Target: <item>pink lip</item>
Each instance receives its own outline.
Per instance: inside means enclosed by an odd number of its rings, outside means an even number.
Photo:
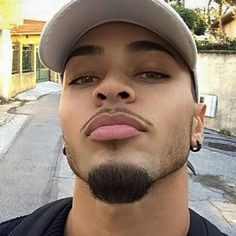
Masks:
[[[122,114],[118,114],[112,115],[104,114],[100,116],[91,121],[86,130],[85,133],[90,139],[100,141],[117,140],[124,139],[136,136],[140,134],[141,132],[145,132],[148,130],[147,129],[144,124],[140,121],[132,117]]]

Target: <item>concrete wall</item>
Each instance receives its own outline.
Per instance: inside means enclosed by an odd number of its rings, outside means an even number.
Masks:
[[[22,46],[23,46],[20,42],[20,52],[19,69],[20,73],[14,74],[11,75],[9,79],[9,97],[13,97],[19,93],[30,89],[35,87],[36,85],[36,64],[35,60],[36,56],[36,48],[37,47],[33,46],[32,59],[31,64],[32,62],[32,70],[31,72],[23,73],[22,70]]]
[[[230,131],[234,135],[236,135],[236,52],[223,51],[221,52],[211,52],[202,52],[198,54],[198,74],[200,90],[200,93],[213,95],[217,95],[218,100],[216,116],[215,118],[206,117],[206,127],[220,131],[221,130],[226,130]]]
[[[50,81],[52,81],[58,83],[60,82],[58,77],[58,73],[51,71],[50,76]]]
[[[36,79],[35,72],[27,72],[29,73],[24,73],[12,75],[10,79],[10,89],[9,94],[10,92],[10,97],[13,97],[19,93],[30,89],[35,87],[36,85]]]

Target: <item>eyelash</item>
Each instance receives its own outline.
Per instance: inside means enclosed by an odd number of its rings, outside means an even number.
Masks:
[[[147,71],[140,73],[136,74],[136,77],[141,77],[141,79],[145,81],[147,81],[147,80],[151,82],[159,81],[163,80],[164,81],[170,78],[170,75],[167,74],[162,72],[152,71]],[[142,76],[140,76],[145,74],[146,76],[145,78],[142,78]],[[151,77],[148,77],[150,76],[151,74]],[[148,74],[149,76],[147,76]],[[154,78],[153,76],[154,74]]]
[[[144,81],[152,82],[161,81],[161,80],[165,81],[165,80],[170,78],[170,76],[168,74],[160,72],[152,71],[144,71],[146,72],[142,72],[135,75],[136,78],[139,78]],[[97,76],[89,75],[85,75],[87,76],[80,76],[76,79],[69,83],[71,84],[84,85],[88,85],[92,83],[94,83],[100,80]],[[140,75],[146,75],[146,77],[144,78]],[[152,76],[150,77],[149,77],[150,75]],[[154,74],[154,77],[151,77],[153,76]],[[147,76],[148,74],[149,76]]]
[[[70,84],[76,84],[81,85],[93,83],[99,80],[99,78],[95,76],[85,75],[87,76],[80,76],[76,79],[70,82]],[[90,80],[91,80],[92,78],[92,81],[87,81]]]

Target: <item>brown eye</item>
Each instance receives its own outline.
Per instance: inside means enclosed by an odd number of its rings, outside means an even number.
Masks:
[[[141,79],[153,82],[166,79],[170,78],[171,77],[167,74],[160,72],[150,71],[146,71],[148,72],[143,72],[136,75],[136,77],[141,78]]]
[[[81,76],[71,82],[70,84],[73,84],[84,85],[96,82],[100,79],[99,78],[95,76],[89,76],[85,75],[87,76]]]

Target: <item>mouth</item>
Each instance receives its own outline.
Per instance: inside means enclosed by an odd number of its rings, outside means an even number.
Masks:
[[[142,133],[147,131],[147,128],[145,124],[141,121],[140,120],[130,116],[123,114],[116,114],[112,115],[106,114],[104,114],[97,117],[90,122],[85,131],[86,136],[87,136],[92,140],[99,141],[103,141],[118,140],[125,139],[137,136],[141,134]]]

